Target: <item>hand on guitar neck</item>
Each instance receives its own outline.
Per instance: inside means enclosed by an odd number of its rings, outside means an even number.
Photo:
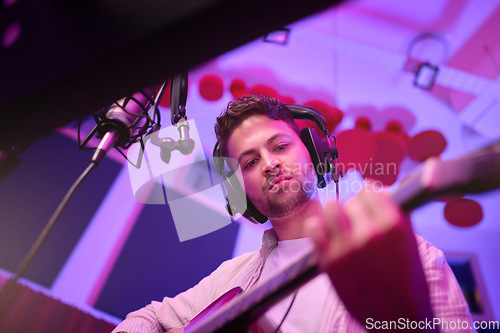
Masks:
[[[401,318],[417,321],[433,320],[427,285],[418,252],[415,238],[408,218],[388,194],[368,186],[343,207],[333,201],[325,205],[325,219],[308,220],[306,224],[306,231],[314,240],[320,266],[329,276],[336,290],[349,312],[364,326],[370,321],[397,321]]]
[[[484,148],[457,159],[442,162],[435,158],[427,161],[422,169],[412,175],[398,187],[394,193],[378,193],[373,188],[367,187],[355,198],[342,207],[333,201],[325,205],[325,219],[307,221],[308,234],[315,240],[320,267],[328,273],[335,288],[350,313],[365,326],[368,320],[375,321],[390,321],[399,319],[417,321],[433,320],[427,283],[422,268],[414,235],[409,220],[399,207],[406,211],[413,209],[432,197],[454,193],[467,193],[488,191],[500,186],[500,142],[496,142]]]

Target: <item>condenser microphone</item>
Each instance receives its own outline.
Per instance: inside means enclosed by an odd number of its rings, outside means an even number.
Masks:
[[[104,157],[109,150],[114,147],[123,147],[130,143],[131,138],[140,121],[148,117],[148,111],[154,103],[154,98],[156,91],[156,87],[150,87],[135,93],[130,97],[123,98],[112,104],[110,108],[105,111],[97,128],[98,136],[103,138],[102,139],[92,158],[92,163],[98,164]]]

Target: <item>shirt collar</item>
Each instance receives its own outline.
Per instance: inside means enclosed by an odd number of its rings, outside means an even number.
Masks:
[[[277,246],[278,242],[278,238],[274,230],[275,229],[270,228],[272,229],[265,230],[263,234],[262,241],[262,249],[271,249]]]

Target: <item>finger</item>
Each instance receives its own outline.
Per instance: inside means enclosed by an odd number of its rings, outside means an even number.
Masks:
[[[325,206],[325,227],[328,237],[328,245],[320,255],[324,266],[328,266],[333,264],[341,258],[349,247],[351,236],[351,223],[343,207],[338,203],[334,201],[328,201]]]
[[[326,203],[325,208],[325,213],[321,218],[317,217],[311,217],[306,220],[304,224],[304,234],[312,238],[316,246],[317,250],[321,253],[328,253],[329,255],[335,252],[335,248],[338,247],[344,236],[343,236],[347,218],[341,206],[335,202],[331,201]]]
[[[344,208],[337,202],[332,200],[325,203],[325,213],[326,221],[329,226],[332,232],[338,235],[338,237],[342,237],[346,234],[351,233],[351,225],[348,217],[346,214]]]
[[[306,237],[310,237],[313,241],[315,245],[317,250],[321,252],[326,250],[328,246],[329,242],[329,233],[326,228],[325,222],[323,219],[316,217],[311,217],[305,220],[304,227],[304,234]]]
[[[361,247],[377,233],[377,228],[374,224],[371,216],[364,200],[363,200],[358,196],[351,200],[344,208],[350,222],[351,229],[347,239],[349,240],[351,249]]]
[[[392,227],[400,223],[403,219],[403,215],[400,208],[391,197],[388,192],[377,191],[369,187],[364,189],[360,193],[359,198],[365,206],[368,214],[375,225],[382,231]]]

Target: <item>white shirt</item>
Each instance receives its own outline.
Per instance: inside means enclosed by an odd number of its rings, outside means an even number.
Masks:
[[[131,333],[156,332],[160,333],[168,330],[185,326],[194,317],[212,302],[229,290],[237,286],[241,287],[244,291],[250,289],[255,283],[259,283],[263,267],[269,254],[278,245],[278,239],[273,229],[264,232],[262,249],[258,252],[244,254],[236,258],[224,262],[220,267],[194,287],[172,298],[165,297],[161,303],[155,301],[141,309],[130,313],[127,317],[113,332],[127,332]],[[472,324],[470,314],[462,292],[451,270],[445,261],[443,253],[419,236],[416,236],[419,251],[424,271],[428,282],[432,307],[436,318],[441,318],[447,321],[468,321],[471,328]],[[363,323],[358,323],[346,310],[336,292],[328,290],[326,303],[322,315],[318,318],[312,319],[319,323],[320,327],[316,332],[343,333],[366,332]],[[443,330],[442,333],[472,332],[468,330]],[[301,287],[299,295],[303,292]]]
[[[320,321],[316,318],[321,318],[329,292],[333,292],[331,283],[326,273],[324,273],[315,278],[298,290],[295,299],[290,309],[290,305],[294,297],[294,293],[286,298],[268,310],[264,316],[266,318],[260,321],[263,330],[267,332],[274,332],[281,322],[289,308],[290,310],[280,328],[280,332],[300,333],[307,332],[318,332],[320,328]],[[264,265],[259,283],[275,275],[276,271],[285,266],[295,261],[300,255],[313,249],[314,246],[311,240],[306,238],[279,241],[277,246],[271,251]]]

